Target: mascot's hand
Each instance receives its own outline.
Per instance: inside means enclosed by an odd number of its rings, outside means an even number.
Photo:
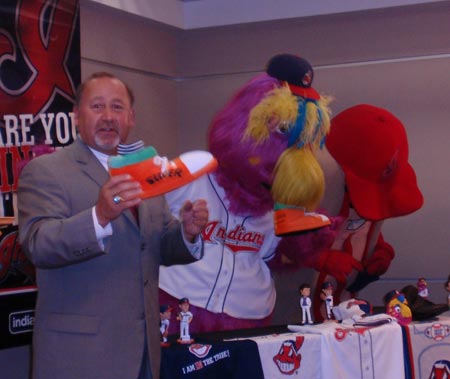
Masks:
[[[317,269],[324,272],[333,277],[340,283],[346,283],[348,277],[353,270],[362,271],[364,266],[352,256],[352,249],[351,244],[344,244],[344,250],[342,251],[330,249],[321,252],[318,261]]]
[[[307,267],[317,269],[317,260],[323,251],[329,249],[337,235],[337,230],[343,219],[339,217],[331,218],[331,225],[304,233],[294,234],[282,237],[276,249],[275,256],[267,263],[272,270],[287,270],[292,271]]]
[[[395,254],[392,246],[385,242],[381,234],[380,233],[377,243],[371,256],[367,259],[363,261],[364,270],[358,274],[356,280],[346,289],[350,292],[358,292],[364,288],[369,284],[379,279],[379,276],[386,272]]]
[[[394,250],[391,245],[387,243],[381,238],[377,243],[375,250],[371,256],[367,260],[363,262],[365,270],[368,274],[373,276],[377,275],[381,275],[385,273],[389,267],[391,262],[395,255]]]

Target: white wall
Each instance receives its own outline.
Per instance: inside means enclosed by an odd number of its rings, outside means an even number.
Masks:
[[[226,0],[131,0],[89,0],[93,2],[98,3],[184,29],[191,29],[254,22],[321,15],[392,7],[406,5],[435,2],[436,0],[348,0],[343,1],[329,0],[302,1],[296,0]]]

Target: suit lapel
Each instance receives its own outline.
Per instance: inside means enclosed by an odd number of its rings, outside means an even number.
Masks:
[[[79,165],[81,170],[89,177],[101,187],[108,179],[109,175],[102,165],[99,161],[86,145],[79,139],[77,139],[72,146],[73,146],[74,150],[74,155],[75,159]]]
[[[78,138],[72,145],[75,159],[79,165],[82,171],[96,183],[97,183],[100,189],[103,185],[109,178],[109,174],[95,156],[85,144]],[[122,215],[127,218],[138,228],[138,223],[136,218],[130,210],[126,210]]]

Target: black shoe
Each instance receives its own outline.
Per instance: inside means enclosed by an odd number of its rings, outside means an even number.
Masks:
[[[446,304],[435,304],[428,300],[418,295],[418,290],[414,285],[409,285],[405,287],[399,292],[404,294],[407,300],[412,313],[412,317],[413,321],[419,321],[431,319],[449,310],[449,306]]]

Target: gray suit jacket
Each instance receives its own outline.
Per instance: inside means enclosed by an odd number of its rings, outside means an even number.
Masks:
[[[126,211],[112,222],[113,235],[106,240],[104,250],[98,247],[91,213],[101,187],[109,176],[93,154],[79,139],[74,144],[57,152],[34,159],[24,168],[19,181],[18,200],[20,241],[27,255],[37,268],[38,296],[34,329],[33,373],[35,379],[137,379],[144,348],[144,341],[147,341],[153,377],[159,378],[160,353],[159,330],[158,281],[159,265],[190,263],[194,260],[183,242],[179,223],[173,219],[162,197],[148,199],[139,205],[139,227],[131,211]]]

